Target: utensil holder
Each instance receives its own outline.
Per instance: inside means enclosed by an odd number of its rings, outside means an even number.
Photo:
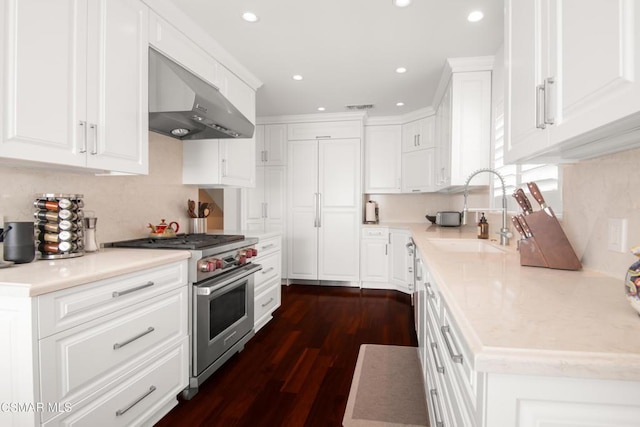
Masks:
[[[206,217],[204,218],[190,218],[189,221],[189,232],[192,234],[203,234],[207,232],[207,219]]]
[[[520,264],[524,266],[533,266],[567,270],[580,270],[582,266],[580,261],[576,255],[563,230],[551,208],[548,207],[543,210],[533,212],[525,216],[526,221],[533,237],[529,237],[520,241]]]
[[[55,194],[45,193],[35,195],[34,212],[37,239],[38,259],[54,259],[78,257],[84,255],[84,210],[83,194]]]

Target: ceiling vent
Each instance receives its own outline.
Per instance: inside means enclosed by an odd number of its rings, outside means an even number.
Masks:
[[[368,110],[374,108],[374,105],[372,104],[361,104],[359,105],[349,105],[345,106],[346,109],[351,110]]]

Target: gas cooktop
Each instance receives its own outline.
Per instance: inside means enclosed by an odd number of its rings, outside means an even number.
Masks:
[[[205,234],[179,234],[174,237],[162,238],[149,237],[118,242],[114,242],[109,246],[118,247],[141,248],[168,249],[186,249],[190,250],[210,248],[227,244],[233,242],[246,240],[244,235],[227,235]]]

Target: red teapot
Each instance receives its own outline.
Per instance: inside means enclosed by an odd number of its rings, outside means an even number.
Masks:
[[[164,219],[161,219],[161,223],[157,225],[152,225],[150,222],[147,227],[151,229],[151,234],[154,235],[166,237],[175,236],[179,229],[179,225],[177,222],[173,221],[167,224]],[[175,228],[173,227],[175,224]]]

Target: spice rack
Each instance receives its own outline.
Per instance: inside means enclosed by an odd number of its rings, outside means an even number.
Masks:
[[[78,257],[84,255],[84,227],[83,222],[84,214],[83,210],[84,204],[82,194],[53,194],[46,193],[35,195],[34,208],[34,214],[36,227],[37,245],[40,259],[54,259]]]

